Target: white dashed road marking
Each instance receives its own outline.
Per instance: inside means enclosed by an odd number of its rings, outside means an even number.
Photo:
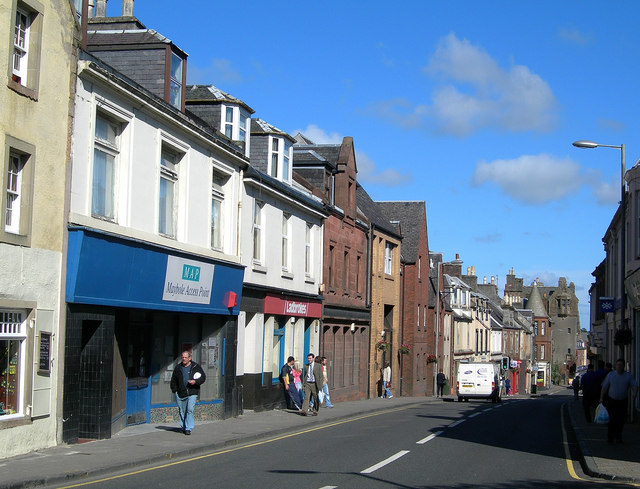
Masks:
[[[402,450],[394,455],[360,472],[360,473],[365,474],[369,474],[374,472],[380,468],[400,458],[410,452],[406,450]]]

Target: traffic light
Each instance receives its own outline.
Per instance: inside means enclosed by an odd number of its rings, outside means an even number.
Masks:
[[[503,357],[502,360],[502,369],[504,370],[508,370],[510,367],[510,358],[508,357]]]

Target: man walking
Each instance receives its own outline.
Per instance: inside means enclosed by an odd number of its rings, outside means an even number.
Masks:
[[[587,368],[587,372],[581,376],[581,386],[583,394],[583,407],[587,424],[593,422],[593,416],[592,412],[597,405],[599,396],[601,391],[601,382],[598,376],[594,370],[593,364],[589,364]]]
[[[320,363],[314,361],[315,357],[314,353],[309,353],[307,356],[308,363],[303,367],[303,383],[304,399],[302,407],[302,415],[307,416],[312,395],[313,397],[313,406],[311,415],[316,416],[320,406],[320,402],[318,398],[318,393],[322,388],[323,376],[322,367]]]
[[[327,362],[327,358],[322,356],[320,362],[322,366],[323,376],[323,382],[322,389],[319,393],[319,399],[321,403],[324,401],[327,408],[334,408],[330,398],[329,391],[328,383]]]
[[[625,360],[621,358],[616,361],[615,371],[610,372],[603,382],[600,397],[600,402],[604,401],[606,395],[608,399],[605,405],[609,413],[608,436],[609,443],[617,442],[622,444],[622,429],[627,413],[628,393],[631,388],[632,394],[634,400],[637,392],[637,384],[630,373],[625,370]]]
[[[446,378],[444,374],[442,369],[440,369],[439,372],[436,377],[437,387],[437,397],[442,397],[443,395],[443,391],[446,380]]]
[[[206,375],[200,365],[193,361],[189,351],[184,351],[181,355],[181,362],[177,364],[174,368],[170,383],[171,390],[175,395],[177,405],[178,404],[181,427],[185,435],[190,435],[194,427],[194,418],[193,413],[197,398],[200,391],[200,385],[206,381]]]
[[[292,368],[295,362],[294,356],[289,356],[286,363],[282,366],[280,374],[280,379],[285,389],[285,395],[288,408],[300,411],[301,407],[297,402],[297,390],[293,381]]]

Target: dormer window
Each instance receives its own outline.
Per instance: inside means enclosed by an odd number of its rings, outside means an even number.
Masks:
[[[182,86],[183,72],[182,68],[183,60],[179,56],[172,52],[170,80],[170,104],[181,110],[182,96]]]
[[[225,116],[224,129],[224,135],[230,139],[233,139],[233,133],[234,107],[226,107]]]
[[[269,175],[283,181],[289,182],[291,178],[291,164],[290,166],[292,147],[291,143],[283,138],[271,137],[269,161]]]
[[[246,141],[247,125],[248,116],[241,111],[240,114],[239,132],[238,136],[238,140],[243,142]]]

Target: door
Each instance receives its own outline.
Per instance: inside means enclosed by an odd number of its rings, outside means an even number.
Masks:
[[[138,322],[130,321],[128,328],[127,361],[127,383],[126,406],[126,424],[129,425],[145,423],[149,422],[150,410],[150,351],[152,326],[150,322]]]

